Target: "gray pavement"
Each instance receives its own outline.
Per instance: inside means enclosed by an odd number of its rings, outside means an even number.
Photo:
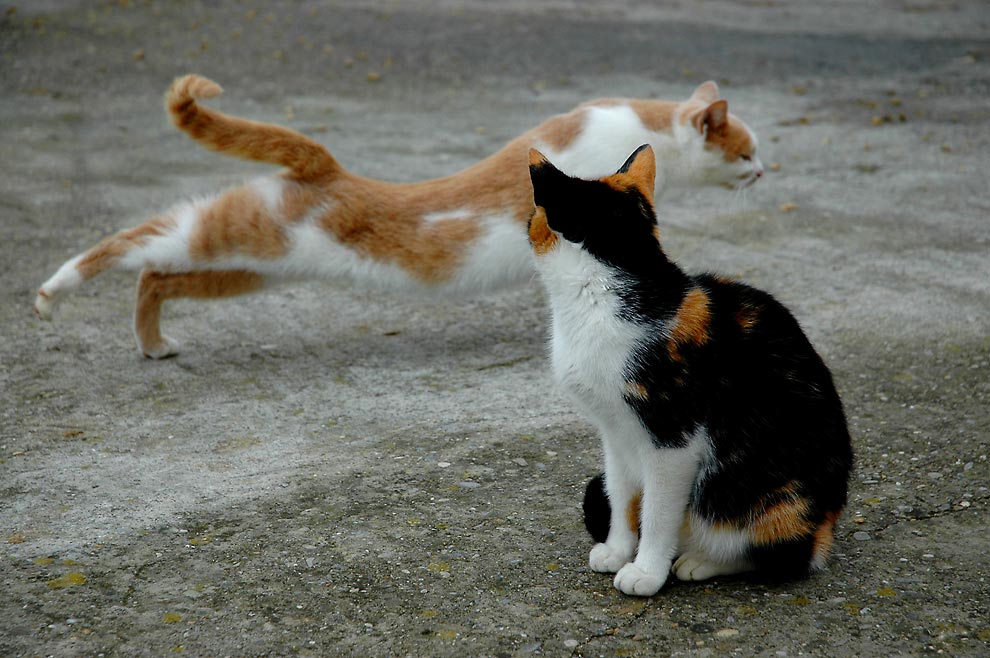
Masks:
[[[990,655],[988,516],[990,476],[990,235],[987,172],[990,168],[990,11],[979,2],[684,2],[663,10],[644,2],[411,2],[0,2],[0,583],[0,656],[501,656],[534,655],[835,656]],[[791,307],[833,370],[851,422],[858,463],[830,568],[809,580],[772,587],[737,578],[668,586],[652,599],[625,598],[585,565],[589,547],[578,511],[585,481],[600,468],[598,439],[552,384],[546,362],[546,311],[538,285],[469,299],[413,299],[307,283],[221,303],[178,302],[166,308],[165,329],[184,343],[182,355],[160,363],[141,358],[130,333],[134,277],[107,275],[66,302],[53,325],[39,323],[30,309],[35,289],[66,257],[178,200],[271,170],[205,152],[167,124],[160,101],[170,79],[187,71],[207,75],[226,87],[218,106],[235,114],[287,124],[318,138],[353,172],[394,180],[413,180],[457,171],[549,115],[593,97],[619,95],[679,98],[710,77],[761,137],[763,160],[775,169],[744,196],[715,190],[667,200],[659,211],[667,252],[690,269],[714,269],[768,289]]]

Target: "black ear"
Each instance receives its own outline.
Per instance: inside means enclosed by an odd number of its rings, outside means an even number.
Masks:
[[[575,211],[575,195],[579,193],[575,180],[555,167],[542,153],[535,149],[529,149],[529,162],[530,174],[534,192],[534,204],[544,209],[549,227],[560,234],[569,241],[578,242],[584,239],[584,231],[580,226],[580,217]]]
[[[531,148],[529,152],[529,169],[534,192],[534,205],[546,208],[547,202],[552,204],[554,200],[559,198],[562,186],[569,177],[561,172],[538,150]]]

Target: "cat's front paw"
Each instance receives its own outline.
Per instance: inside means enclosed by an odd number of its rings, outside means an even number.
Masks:
[[[655,573],[645,571],[633,563],[627,563],[617,573],[614,580],[614,586],[625,594],[635,596],[651,596],[657,593],[665,583],[669,572],[669,568],[661,572]]]
[[[623,552],[615,550],[603,543],[599,543],[594,546],[591,551],[589,557],[589,566],[593,571],[601,573],[615,573],[630,561],[632,556],[631,552]]]
[[[39,318],[46,321],[52,321],[54,310],[57,305],[58,301],[57,295],[51,291],[43,288],[38,291],[34,305],[34,311]]]

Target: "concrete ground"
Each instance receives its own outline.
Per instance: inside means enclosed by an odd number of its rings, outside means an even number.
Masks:
[[[931,0],[670,3],[566,1],[516,2],[379,0],[327,2],[46,2],[0,3],[0,583],[0,656],[491,656],[544,655],[825,656],[990,655],[988,536],[990,426],[989,13],[985,4]],[[715,269],[767,288],[791,307],[833,370],[848,411],[859,461],[829,570],[806,581],[771,587],[738,579],[668,586],[652,599],[625,598],[585,565],[589,547],[578,510],[585,481],[600,468],[598,439],[552,384],[546,362],[546,311],[538,285],[473,299],[411,299],[309,284],[218,303],[179,302],[167,307],[165,325],[185,346],[178,358],[154,363],[138,355],[129,327],[134,278],[116,274],[94,282],[65,304],[55,324],[39,323],[30,310],[35,289],[68,256],[182,198],[272,170],[205,152],[167,124],[160,96],[173,76],[189,71],[209,75],[227,88],[218,106],[236,114],[285,123],[324,141],[347,168],[366,175],[407,181],[449,173],[478,160],[539,120],[594,96],[683,97],[705,78],[717,79],[732,108],[758,131],[770,173],[745,196],[714,190],[667,201],[659,210],[667,251],[690,269]]]

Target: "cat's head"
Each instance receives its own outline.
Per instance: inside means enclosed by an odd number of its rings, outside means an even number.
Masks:
[[[654,153],[650,145],[643,145],[636,150],[616,173],[597,180],[587,180],[571,177],[559,170],[534,148],[529,151],[530,171],[534,192],[535,210],[529,222],[530,243],[538,257],[545,257],[553,253],[587,251],[598,260],[614,267],[635,271],[654,262],[660,250],[653,201],[656,166]]]
[[[716,83],[709,81],[699,86],[688,101],[683,102],[679,110],[675,132],[692,161],[688,170],[694,172],[698,183],[723,186],[735,189],[747,187],[755,183],[765,172],[757,153],[758,143],[755,133],[740,119],[729,112],[727,101],[719,97],[719,91]]]

